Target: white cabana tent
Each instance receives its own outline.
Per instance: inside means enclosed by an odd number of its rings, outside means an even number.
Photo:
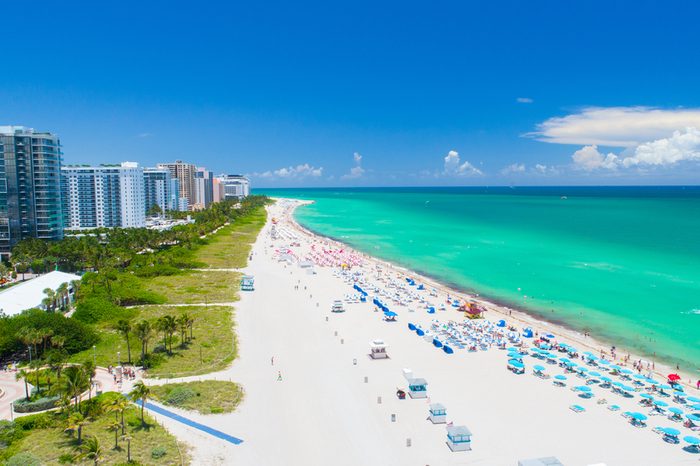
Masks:
[[[69,283],[75,280],[81,280],[80,276],[73,274],[57,271],[51,272],[13,286],[10,288],[0,293],[0,309],[6,316],[12,316],[20,313],[25,310],[33,308],[42,308],[42,302],[45,297],[44,290],[50,288],[55,291],[64,283]],[[72,300],[73,291],[71,289],[70,295]]]

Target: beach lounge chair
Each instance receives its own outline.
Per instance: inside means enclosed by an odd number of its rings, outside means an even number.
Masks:
[[[614,412],[617,411],[619,411],[620,407],[617,405],[610,405],[609,404],[608,409]]]
[[[579,405],[572,405],[571,404],[570,409],[576,413],[582,413],[586,411],[585,408],[584,408]]]

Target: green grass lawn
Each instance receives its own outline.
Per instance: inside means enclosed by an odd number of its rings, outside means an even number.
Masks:
[[[188,343],[183,348],[180,344],[180,332],[174,335],[172,356],[162,350],[161,335],[155,334],[149,345],[149,352],[156,350],[155,365],[148,370],[148,376],[163,377],[186,376],[211,372],[225,368],[236,356],[235,338],[233,328],[233,309],[225,306],[187,306],[177,307],[155,306],[145,306],[133,309],[135,316],[131,321],[133,325],[144,319],[153,322],[159,317],[169,314],[176,317],[185,312],[195,319],[193,326],[193,341]],[[101,339],[95,347],[96,360],[99,366],[117,365],[118,351],[122,362],[127,362],[126,340],[107,324],[96,326]],[[133,335],[130,340],[132,360],[135,364],[140,357],[141,345]],[[93,359],[93,350],[90,349],[74,355],[69,359],[74,362],[82,362]]]
[[[233,302],[238,300],[238,293],[241,276],[239,272],[213,271],[187,271],[181,274],[144,279],[143,284],[144,288],[165,297],[168,304],[190,304],[222,302]]]
[[[195,410],[203,414],[215,414],[232,412],[243,399],[243,390],[237,383],[226,381],[207,380],[209,381],[167,384],[156,386],[151,386],[151,396],[164,404],[190,410]]]
[[[147,427],[141,427],[140,410],[132,404],[125,413],[126,432],[131,438],[131,460],[144,465],[171,465],[190,464],[185,445],[178,444],[177,439],[146,414]],[[38,425],[27,431],[25,437],[11,444],[9,448],[0,454],[0,463],[20,452],[26,452],[39,459],[41,463],[54,465],[64,463],[67,457],[74,455],[77,442],[75,435],[70,435],[64,431],[66,423],[61,414],[56,412],[39,415],[44,416],[46,426]],[[96,434],[102,449],[103,454],[100,464],[126,464],[127,458],[126,443],[120,440],[116,450],[114,432],[107,430],[108,424],[114,420],[114,413],[101,413],[93,418],[91,422],[83,427],[83,439]],[[152,451],[157,448],[165,449],[165,455],[159,458],[153,458]],[[85,460],[71,464],[92,465],[93,460]]]
[[[223,228],[215,234],[207,238],[207,243],[196,250],[195,257],[198,262],[206,263],[208,268],[244,268],[247,264],[247,258],[260,230],[266,221],[266,211],[264,207],[260,207],[246,219],[238,220],[234,223]]]

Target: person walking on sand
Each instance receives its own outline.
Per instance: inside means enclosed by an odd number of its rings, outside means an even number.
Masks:
[[[271,365],[274,366],[274,356],[272,356],[271,359]]]
[[[278,376],[277,381],[282,381],[282,378],[281,371],[278,371]]]

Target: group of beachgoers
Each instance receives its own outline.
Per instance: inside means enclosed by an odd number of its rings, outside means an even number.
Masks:
[[[611,347],[609,354],[601,348],[597,355],[590,351],[579,352],[577,348],[562,341],[550,333],[543,333],[515,322],[507,323],[504,318],[494,321],[486,318],[466,319],[466,312],[461,320],[435,318],[439,316],[451,316],[448,311],[464,310],[465,300],[420,283],[396,269],[380,265],[373,261],[364,261],[362,255],[334,243],[316,238],[305,253],[293,251],[295,243],[285,244],[274,252],[289,262],[310,262],[315,266],[333,268],[333,275],[350,287],[343,300],[348,304],[365,303],[387,320],[395,321],[395,310],[405,310],[412,313],[436,314],[427,327],[407,322],[408,329],[447,354],[453,354],[456,350],[468,353],[496,349],[507,354],[507,369],[516,374],[527,374],[526,366],[532,361],[531,374],[560,387],[571,385],[572,395],[581,399],[597,398],[597,404],[606,405],[611,412],[619,412],[634,427],[646,427],[649,416],[661,416],[685,430],[686,435],[674,427],[655,427],[654,431],[660,434],[664,441],[671,444],[685,443],[684,450],[700,453],[700,439],[691,434],[700,430],[700,399],[687,394],[677,374],[670,374],[664,382],[654,378],[655,363],[636,359],[630,364],[631,356],[619,357],[615,347]],[[616,397],[628,405],[630,400],[636,401],[640,407],[650,411],[646,414],[636,411],[623,411],[619,405],[609,401],[603,396]],[[582,405],[572,404],[570,409],[578,414],[587,411]],[[285,232],[284,239],[296,242],[296,235]]]

